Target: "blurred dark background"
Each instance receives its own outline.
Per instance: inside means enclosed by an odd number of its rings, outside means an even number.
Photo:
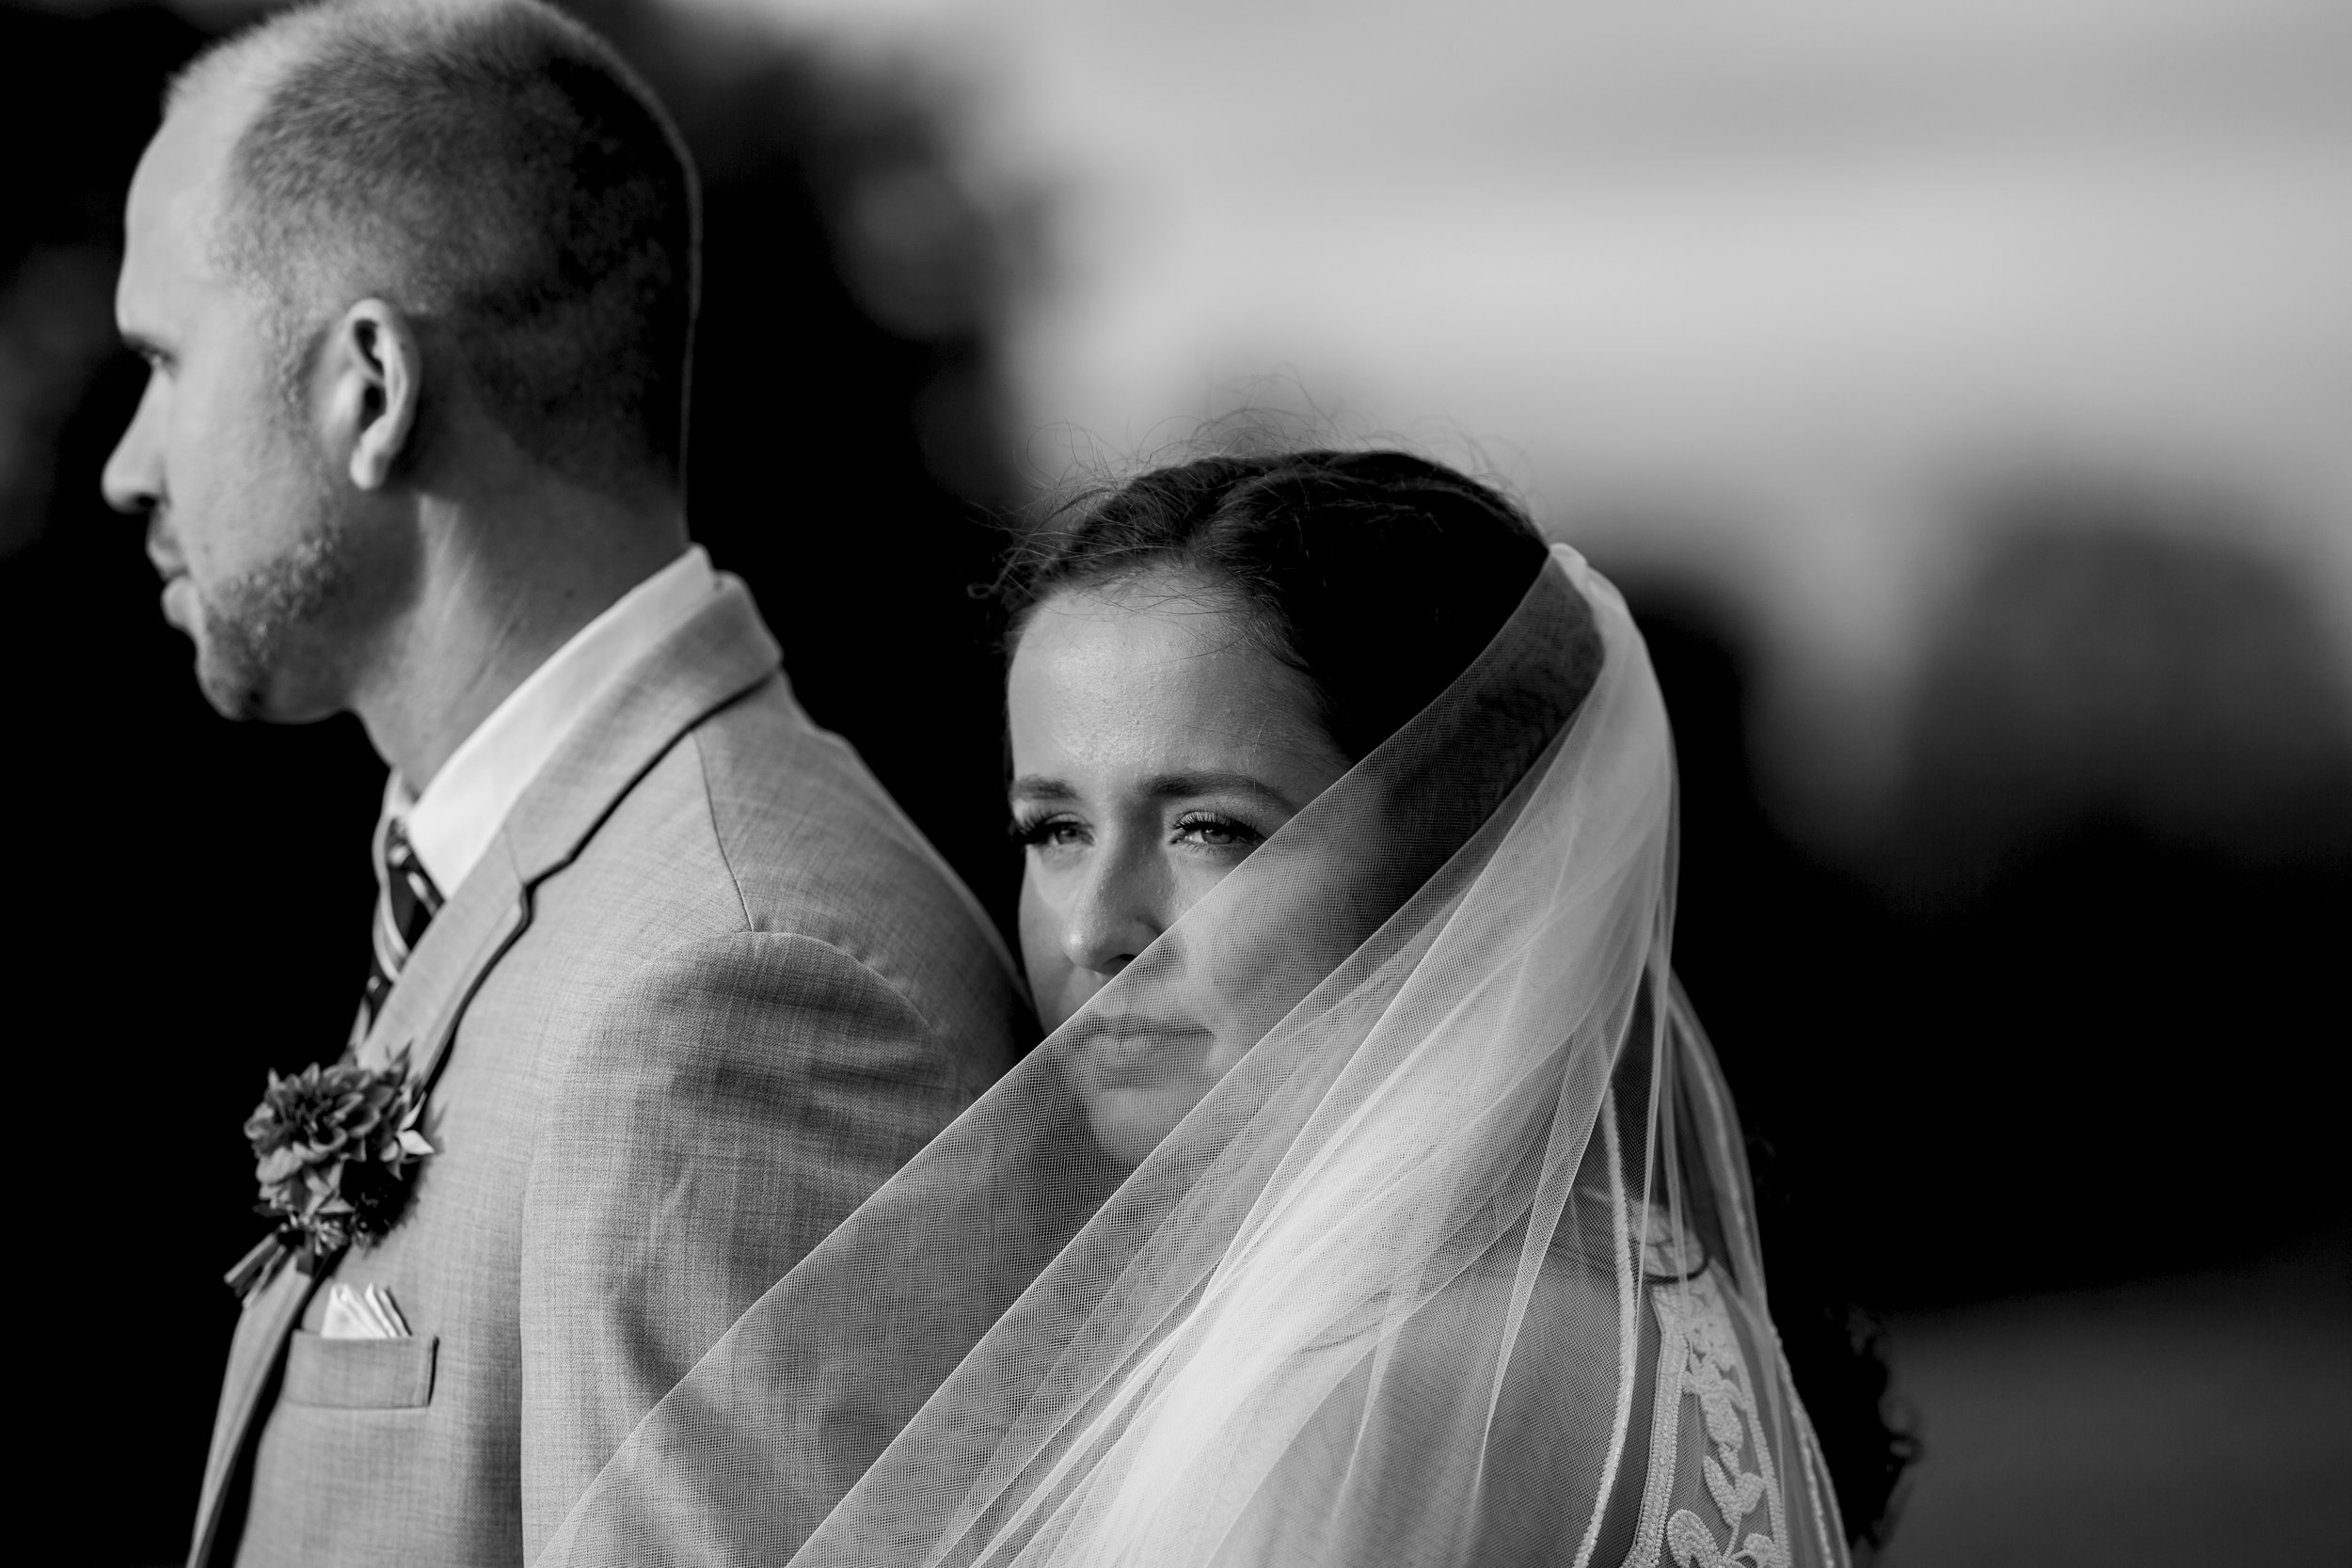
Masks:
[[[2346,1480],[2348,1236],[2333,1061],[2352,1040],[2338,1006],[2352,913],[2352,714],[2324,614],[2291,568],[2230,538],[2240,498],[2044,468],[1955,499],[1979,545],[1929,628],[1892,805],[1860,854],[1831,856],[1778,826],[1754,760],[1760,630],[1697,579],[1611,559],[1642,619],[1676,720],[1685,792],[1678,965],[1745,1107],[1767,1208],[1775,1305],[1804,1383],[1838,1379],[1855,1304],[1893,1328],[1897,1404],[1928,1445],[1896,1562],[2218,1560],[2324,1540],[2326,1490]],[[9,169],[0,225],[0,680],[7,693],[0,818],[12,828],[8,1027],[40,1171],[17,1243],[19,1291],[44,1305],[73,1280],[68,1344],[27,1357],[41,1441],[21,1484],[43,1513],[84,1518],[78,1554],[99,1563],[167,1561],[182,1550],[233,1306],[218,1274],[254,1240],[249,1158],[236,1131],[263,1079],[337,1050],[366,968],[367,842],[383,774],[354,721],[283,730],[220,721],[196,693],[185,640],[162,624],[137,524],[103,508],[96,475],[135,401],[144,370],[112,340],[120,200],[168,73],[236,10],[0,8],[0,102]],[[755,589],[808,709],[850,739],[1001,919],[1018,870],[1000,826],[997,663],[975,585],[989,579],[1023,488],[1002,357],[1012,309],[1040,265],[1030,201],[966,171],[954,83],[617,0],[580,2],[676,112],[705,178],[707,246],[690,469],[694,534]]]

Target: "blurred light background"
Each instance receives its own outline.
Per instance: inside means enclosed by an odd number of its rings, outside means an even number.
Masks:
[[[1300,0],[580,0],[677,111],[707,179],[709,253],[691,472],[696,532],[761,595],[811,710],[850,736],[999,911],[1015,871],[997,828],[993,654],[967,585],[990,576],[1000,517],[1061,479],[1175,454],[1204,421],[1247,412],[1353,441],[1394,437],[1502,481],[1626,587],[1647,629],[1677,724],[1686,798],[1679,964],[1742,1098],[1767,1196],[1776,1306],[1809,1400],[1833,1404],[1848,1300],[1891,1324],[1896,1401],[1925,1439],[1891,1564],[2342,1560],[2328,1498],[2352,1490],[2352,1307],[2340,1091],[2352,871],[2352,10],[2325,0],[2005,0],[1925,10],[1802,0],[1764,8]],[[167,1559],[190,1503],[230,1304],[211,1278],[250,1238],[237,1123],[262,1075],[333,1049],[359,980],[377,769],[354,726],[240,731],[202,709],[128,524],[96,505],[95,474],[138,385],[107,323],[121,195],[166,71],[249,6],[0,9],[10,185],[0,265],[0,686],[8,695],[6,817],[26,834],[9,944],[29,1089],[54,1106],[119,1075],[106,1136],[141,1150],[56,1206],[34,1249],[87,1281],[82,1330],[113,1348],[52,1373],[64,1494],[119,1500],[83,1555],[121,1562]],[[237,868],[203,933],[176,933],[191,817]]]

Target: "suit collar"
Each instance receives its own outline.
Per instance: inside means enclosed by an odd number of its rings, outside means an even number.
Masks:
[[[780,670],[781,650],[763,624],[741,579],[722,573],[717,592],[592,706],[519,800],[501,833],[512,857],[515,874],[526,889],[567,863],[633,784],[695,722]]]
[[[421,791],[412,794],[396,770],[388,775],[385,814],[401,817],[421,866],[443,893],[453,893],[487,851],[502,824],[572,730],[596,707],[601,696],[634,674],[645,657],[708,603],[719,582],[702,547],[692,546],[611,603],[541,662],[453,751]]]

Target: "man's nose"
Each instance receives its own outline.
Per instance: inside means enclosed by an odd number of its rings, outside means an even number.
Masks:
[[[1076,968],[1108,976],[1116,974],[1157,937],[1165,925],[1160,907],[1162,891],[1152,868],[1132,856],[1114,854],[1098,858],[1067,914],[1062,943],[1065,956]]]
[[[163,499],[160,430],[161,417],[158,378],[151,375],[137,408],[102,471],[102,492],[110,506],[127,514],[152,510]]]

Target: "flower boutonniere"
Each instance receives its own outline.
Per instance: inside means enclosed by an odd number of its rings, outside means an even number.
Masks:
[[[261,1215],[278,1220],[277,1227],[227,1275],[227,1283],[242,1299],[266,1285],[292,1257],[310,1274],[351,1245],[371,1243],[389,1231],[405,1208],[415,1165],[435,1151],[417,1128],[425,1101],[420,1086],[410,1081],[405,1053],[381,1069],[367,1069],[349,1056],[284,1077],[271,1073],[263,1099],[244,1124],[257,1159]]]

